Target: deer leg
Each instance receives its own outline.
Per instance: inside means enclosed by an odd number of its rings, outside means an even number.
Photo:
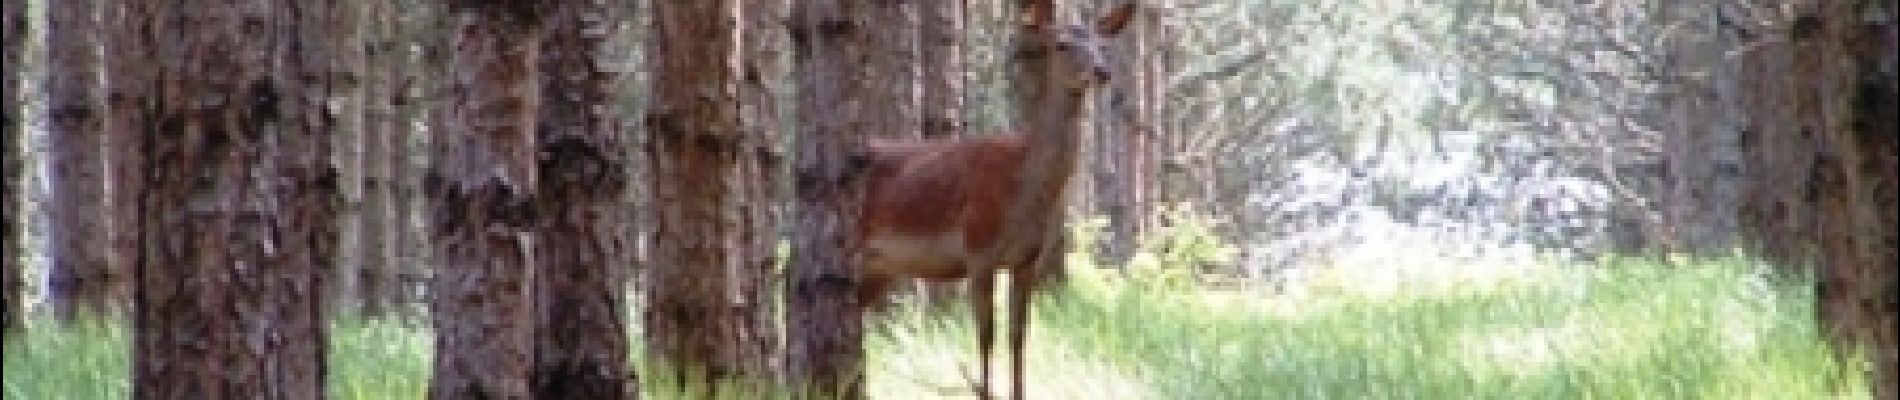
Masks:
[[[1041,264],[1040,256],[1027,265],[1023,265],[1012,271],[1008,297],[1009,305],[1008,336],[1012,385],[1011,392],[1011,399],[1022,399],[1024,394],[1024,351],[1027,332],[1029,304],[1032,290],[1039,282],[1040,277],[1035,274],[1033,264]]]
[[[888,291],[893,283],[891,278],[883,276],[866,276],[861,279],[858,289],[857,298],[860,309],[866,314],[882,311],[888,299]]]
[[[972,274],[970,281],[970,292],[971,308],[977,329],[976,334],[979,351],[978,398],[989,399],[990,363],[994,337],[994,287],[995,275],[993,271],[983,271]]]
[[[1012,270],[1009,294],[1009,350],[1011,357],[1011,373],[1012,377],[1011,398],[1019,400],[1025,398],[1025,360],[1024,355],[1028,330],[1030,306],[1034,295],[1053,278],[1060,275],[1066,267],[1065,253],[1067,239],[1058,233],[1045,240],[1042,247],[1032,259]]]

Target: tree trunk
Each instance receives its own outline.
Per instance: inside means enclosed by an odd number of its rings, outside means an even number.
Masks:
[[[791,18],[796,81],[799,86],[800,125],[807,129],[796,143],[795,216],[799,230],[794,236],[786,290],[788,345],[784,367],[791,382],[824,397],[863,398],[862,305],[854,303],[860,261],[856,239],[861,156],[855,154],[861,132],[880,132],[911,127],[886,123],[900,111],[882,107],[901,107],[901,102],[891,101],[890,83],[875,79],[877,65],[863,61],[879,54],[877,37],[885,26],[878,18],[897,4],[815,0],[798,3]]]
[[[386,75],[399,79],[393,104],[398,113],[390,130],[392,151],[388,153],[392,179],[389,194],[394,222],[388,225],[392,264],[388,283],[378,295],[397,307],[400,317],[421,317],[424,310],[417,288],[430,281],[433,245],[427,231],[431,218],[421,184],[422,167],[431,163],[428,151],[430,140],[441,132],[443,108],[434,99],[447,98],[445,86],[438,77],[447,75],[445,70],[443,29],[435,29],[441,16],[435,7],[417,7],[411,10],[401,10],[392,26],[394,39],[398,44],[427,43],[423,46],[401,46],[396,61],[389,66]]]
[[[1900,265],[1896,265],[1897,234],[1896,185],[1900,185],[1900,146],[1893,133],[1900,125],[1896,114],[1895,37],[1894,9],[1849,2],[1819,2],[1789,9],[1790,13],[1772,21],[1743,21],[1791,28],[1773,31],[1757,51],[1745,53],[1734,79],[1744,84],[1735,112],[1748,116],[1743,141],[1752,167],[1743,208],[1747,222],[1758,233],[1768,254],[1790,264],[1814,266],[1819,314],[1842,350],[1865,355],[1874,365],[1875,396],[1886,399],[1900,398],[1900,387],[1896,387],[1896,304],[1900,304]],[[1865,18],[1858,10],[1880,10],[1885,18]]]
[[[109,226],[106,236],[109,268],[127,273],[128,290],[136,292],[144,231],[143,208],[146,152],[141,146],[143,124],[149,117],[143,100],[151,95],[149,86],[159,78],[153,74],[157,69],[141,63],[130,61],[143,58],[116,58],[104,60],[105,73],[103,83],[105,110],[101,127],[105,134],[103,149],[107,156],[107,181],[105,218]],[[141,9],[121,2],[101,2],[99,12],[101,26],[107,34],[103,53],[120,57],[149,56],[153,54],[138,31],[127,27],[144,24],[151,15],[136,15]]]
[[[682,385],[722,378],[739,371],[746,363],[739,358],[743,326],[747,325],[745,309],[732,301],[739,283],[727,252],[737,246],[727,244],[737,222],[730,218],[734,194],[730,185],[743,137],[736,94],[737,72],[730,63],[737,46],[733,29],[737,15],[729,2],[687,0],[654,2],[649,59],[654,60],[651,76],[667,78],[653,80],[654,96],[646,117],[655,187],[650,192],[660,204],[655,222],[653,257],[644,283],[647,296],[645,317],[649,351],[676,372],[674,382]]]
[[[366,81],[374,78],[368,74],[366,47],[369,40],[365,26],[371,11],[369,4],[350,4],[345,25],[335,33],[334,42],[349,44],[339,48],[338,58],[339,72],[345,76],[339,88],[338,149],[333,161],[339,168],[342,205],[334,222],[340,232],[338,266],[332,279],[334,309],[350,314],[359,314],[363,305],[363,282],[372,268],[368,253],[373,244],[366,240],[367,222],[371,218],[365,199],[367,151],[375,134],[367,131],[366,116],[372,109],[370,92],[374,86]]]
[[[536,399],[621,399],[633,397],[628,360],[628,345],[621,295],[624,279],[617,261],[628,248],[618,203],[629,184],[621,134],[610,115],[609,78],[598,62],[607,30],[603,6],[596,0],[569,0],[549,7],[540,56],[545,106],[540,109],[537,205],[537,229],[535,289],[537,294],[535,350],[530,380]]]
[[[368,2],[355,4],[359,32],[364,38],[357,47],[362,49],[364,60],[357,64],[364,100],[361,172],[361,196],[357,263],[358,269],[356,293],[359,310],[363,315],[374,317],[387,315],[397,300],[394,296],[399,265],[396,256],[396,232],[392,227],[406,220],[398,213],[393,190],[397,186],[393,172],[403,150],[400,146],[405,126],[401,121],[397,98],[402,90],[397,80],[413,71],[394,68],[405,52],[393,28],[401,14],[393,2]]]
[[[941,138],[961,136],[964,132],[963,105],[965,68],[963,57],[962,36],[964,32],[965,3],[960,1],[935,1],[918,3],[920,19],[918,35],[921,73],[921,131],[924,138]]]
[[[126,130],[150,156],[144,159],[140,203],[143,213],[134,313],[133,387],[136,398],[251,398],[314,399],[324,396],[325,321],[322,311],[322,271],[332,262],[334,233],[326,227],[335,199],[335,173],[327,163],[328,118],[320,102],[327,83],[303,78],[329,76],[321,62],[331,55],[321,40],[331,9],[299,10],[300,3],[288,2],[245,8],[211,4],[138,5],[116,27],[115,63],[140,63],[135,76],[156,80],[126,82],[120,95],[131,95],[150,108],[115,108],[113,112],[132,114]],[[258,24],[278,28],[267,33],[246,30]]]
[[[104,209],[104,164],[102,158],[102,100],[99,95],[98,74],[96,3],[90,0],[75,0],[48,4],[48,71],[46,78],[48,100],[50,188],[46,202],[49,213],[47,254],[51,305],[56,315],[68,320],[82,313],[102,313],[114,308],[122,297],[122,279],[109,266],[106,258],[105,219],[99,217]]]
[[[1149,183],[1146,142],[1150,133],[1143,130],[1151,123],[1153,102],[1145,89],[1158,79],[1145,70],[1155,61],[1148,57],[1153,51],[1145,44],[1153,37],[1149,34],[1156,19],[1152,14],[1138,13],[1138,19],[1128,31],[1115,39],[1114,47],[1126,49],[1111,67],[1112,85],[1107,88],[1105,108],[1097,110],[1093,125],[1096,129],[1093,167],[1094,199],[1097,209],[1108,220],[1095,249],[1104,265],[1113,266],[1125,265],[1136,251],[1149,215],[1143,196]],[[1119,2],[1108,2],[1105,7]]]
[[[455,86],[442,137],[436,140],[434,163],[423,182],[432,204],[437,271],[431,292],[437,341],[430,397],[434,399],[521,399],[530,397],[529,373],[532,360],[534,316],[532,285],[535,273],[526,239],[531,230],[535,166],[535,122],[539,107],[537,14],[542,11],[531,1],[453,4],[457,12],[450,78]]]
[[[8,335],[23,326],[24,314],[24,249],[17,230],[24,226],[22,193],[24,176],[25,156],[19,142],[26,135],[22,112],[24,103],[17,83],[23,62],[9,61],[4,73],[0,75],[0,108],[0,130],[0,152],[4,152],[4,164],[0,164],[0,170],[4,171],[0,178],[4,180],[4,194],[0,196],[0,210],[4,210],[4,217],[0,221],[0,253],[6,254],[0,261],[0,299],[0,319],[4,319],[4,332]],[[25,60],[24,44],[27,33],[26,1],[12,1],[0,6],[5,12],[0,18],[0,35],[4,35],[4,52],[0,54],[5,60]]]
[[[268,203],[262,207],[273,217],[255,233],[265,258],[259,265],[276,265],[275,271],[266,267],[260,289],[239,306],[265,310],[264,322],[247,331],[246,343],[266,343],[267,356],[277,358],[277,364],[263,369],[263,382],[280,386],[260,391],[268,398],[295,399],[318,399],[326,397],[327,352],[328,302],[324,301],[338,252],[338,231],[333,223],[340,198],[337,188],[338,173],[331,161],[335,137],[334,116],[323,101],[333,96],[335,68],[331,60],[343,44],[327,40],[339,36],[330,31],[344,16],[341,3],[285,1],[267,8],[280,36],[271,37],[271,55],[280,69],[268,79],[282,89],[276,112],[282,118],[262,120],[264,131],[278,134],[265,137],[261,161],[268,178],[255,183]],[[283,238],[281,243],[270,243],[273,232]]]
[[[735,350],[742,362],[743,373],[752,376],[771,376],[780,354],[780,334],[778,316],[778,281],[780,228],[778,221],[784,208],[780,202],[785,173],[781,160],[784,119],[777,104],[780,92],[774,90],[773,83],[784,82],[788,75],[781,56],[786,51],[783,21],[788,2],[781,0],[747,2],[739,10],[741,22],[735,41],[741,47],[732,55],[735,65],[741,65],[743,84],[738,94],[741,107],[743,131],[736,185],[737,192],[731,210],[738,221],[730,235],[737,247],[732,262],[738,288],[739,311],[745,320],[740,329],[740,342]]]

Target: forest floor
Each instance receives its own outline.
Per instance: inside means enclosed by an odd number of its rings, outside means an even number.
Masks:
[[[1533,266],[1520,268],[1507,279],[1460,280],[1368,290],[1361,277],[1321,274],[1296,284],[1257,289],[1209,291],[1105,274],[1077,273],[1070,288],[1036,304],[1028,354],[1028,395],[1042,399],[1200,399],[1407,398],[1430,399],[1700,398],[1745,399],[1871,398],[1858,361],[1839,359],[1827,348],[1814,320],[1808,287],[1799,277],[1778,277],[1759,264],[1738,258],[1700,261],[1620,260],[1589,266]],[[976,358],[967,312],[954,306],[930,312],[906,307],[875,321],[867,334],[868,392],[878,399],[971,398]],[[117,323],[83,323],[65,326],[37,320],[26,332],[6,339],[4,399],[83,399],[127,397],[127,331]],[[426,387],[432,339],[428,330],[398,321],[342,321],[332,330],[331,388],[335,399],[420,399]],[[1005,388],[1007,363],[999,356],[992,369]],[[679,398],[657,390],[649,378],[646,398]],[[743,398],[769,397],[741,390],[722,391]]]

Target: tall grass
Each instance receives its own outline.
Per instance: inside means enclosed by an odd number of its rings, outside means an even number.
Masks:
[[[1314,279],[1275,289],[1213,291],[1145,285],[1122,277],[1081,273],[1068,291],[1037,304],[1031,336],[1028,388],[1035,398],[1142,399],[1455,398],[1459,399],[1584,398],[1870,398],[1858,361],[1839,361],[1821,340],[1806,285],[1797,278],[1772,278],[1750,261],[1735,259],[1689,262],[1621,260],[1594,267],[1526,267],[1512,278],[1375,291],[1358,290],[1351,280]],[[62,326],[41,322],[6,340],[4,389],[6,399],[69,399],[124,398],[127,390],[127,333],[119,324],[91,323]],[[976,364],[967,314],[955,309],[930,312],[907,309],[879,318],[867,336],[869,390],[874,398],[969,397]],[[426,330],[393,321],[338,322],[333,330],[331,392],[339,399],[419,399],[425,391],[432,343]],[[684,398],[649,368],[642,368],[649,398]],[[757,386],[723,393],[762,397]],[[1006,363],[998,361],[992,374],[1006,378]]]
[[[1805,283],[1776,281],[1740,258],[1686,263],[1638,260],[1611,261],[1595,268],[1535,267],[1508,279],[1375,292],[1355,291],[1349,282],[1304,281],[1306,295],[1291,291],[1153,289],[1118,279],[1080,285],[1063,300],[1040,303],[1032,333],[1029,390],[1037,398],[1274,399],[1303,398],[1549,399],[1554,398],[1870,398],[1857,363],[1837,360],[1821,340]],[[871,342],[873,389],[885,398],[918,398],[917,394],[962,395],[954,390],[975,367],[968,322],[961,318],[932,318],[910,315],[894,319]]]

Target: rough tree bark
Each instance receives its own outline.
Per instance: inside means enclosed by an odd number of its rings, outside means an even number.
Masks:
[[[650,193],[659,204],[654,221],[652,259],[644,284],[646,296],[645,326],[650,352],[673,369],[674,383],[695,386],[739,372],[745,363],[738,352],[747,323],[742,305],[731,301],[739,283],[728,250],[735,224],[730,211],[735,197],[728,183],[734,176],[743,137],[735,88],[740,82],[732,58],[736,53],[735,23],[738,15],[731,3],[720,1],[683,0],[654,2],[648,51],[653,77],[653,97],[645,117],[654,183]]]
[[[114,63],[140,63],[135,76],[152,80],[128,83],[113,94],[133,97],[112,112],[131,114],[126,130],[146,152],[140,204],[143,209],[133,322],[134,398],[246,398],[317,399],[324,394],[323,270],[332,260],[334,232],[327,229],[335,192],[335,176],[327,161],[328,116],[322,106],[326,82],[306,78],[329,76],[321,62],[331,55],[321,42],[331,9],[311,2],[264,2],[241,7],[210,1],[132,5],[127,20],[114,24],[113,50],[127,50]]]
[[[345,2],[287,0],[264,8],[277,29],[269,38],[269,54],[279,71],[267,78],[282,93],[275,102],[277,119],[260,118],[260,131],[277,133],[263,136],[261,169],[266,178],[254,183],[270,218],[258,226],[256,233],[263,256],[260,287],[239,306],[263,311],[246,331],[246,343],[262,343],[277,365],[262,368],[264,384],[279,386],[261,391],[262,397],[288,399],[318,399],[326,397],[328,302],[324,301],[337,254],[338,233],[333,223],[340,198],[335,167],[330,163],[335,138],[334,116],[324,102],[333,96],[335,69],[331,61],[341,44],[324,40],[338,36],[328,31],[339,24]],[[252,93],[257,95],[260,82],[252,84]],[[274,111],[262,108],[267,116]]]
[[[435,361],[429,396],[434,399],[521,399],[530,397],[529,364],[532,360],[534,316],[532,285],[536,271],[528,256],[536,160],[534,131],[540,96],[538,73],[538,25],[543,11],[535,1],[505,1],[497,2],[449,2],[456,14],[450,68],[454,97],[446,112],[444,137],[435,140],[433,164],[422,180],[431,202],[436,271],[432,288],[432,317],[437,332]]]
[[[404,149],[401,145],[407,129],[399,110],[400,79],[413,71],[396,68],[406,49],[398,43],[407,43],[394,36],[401,12],[395,2],[368,2],[354,5],[357,27],[363,39],[354,46],[364,53],[356,74],[362,87],[363,103],[360,172],[361,195],[356,258],[358,266],[355,293],[359,311],[366,316],[385,316],[399,301],[396,294],[400,293],[397,279],[402,266],[396,256],[399,246],[396,226],[406,222],[393,193],[398,184],[394,175]]]
[[[404,221],[393,212],[390,171],[402,125],[396,123],[396,79],[412,72],[390,69],[400,52],[391,28],[400,14],[393,2],[350,3],[344,11],[348,17],[335,33],[334,42],[347,44],[339,48],[338,64],[345,79],[340,84],[342,110],[335,162],[341,167],[343,205],[335,222],[342,233],[338,268],[333,275],[336,309],[365,316],[380,316],[386,314],[393,301],[391,297],[395,269],[389,226]]]
[[[100,24],[104,27],[104,54],[110,54],[117,58],[105,60],[103,87],[106,105],[101,128],[106,132],[103,148],[107,156],[106,217],[109,227],[106,237],[109,249],[108,260],[111,269],[128,273],[130,290],[136,291],[144,222],[141,215],[146,153],[142,147],[140,130],[147,117],[143,102],[157,69],[141,63],[122,61],[147,59],[156,55],[144,42],[143,33],[130,28],[144,24],[142,17],[134,14],[144,10],[122,2],[102,2],[99,11]]]
[[[107,262],[105,236],[107,220],[99,217],[104,209],[105,173],[103,156],[102,99],[99,93],[98,23],[94,21],[97,2],[90,0],[74,0],[48,4],[47,15],[48,32],[47,51],[49,65],[45,79],[48,99],[49,187],[46,203],[48,211],[48,281],[52,310],[63,319],[70,319],[84,313],[103,313],[115,308],[124,299],[122,274],[115,273]]]
[[[1794,265],[1812,265],[1815,270],[1817,305],[1825,326],[1844,352],[1864,354],[1874,365],[1875,396],[1887,399],[1900,398],[1896,367],[1896,308],[1900,308],[1900,270],[1895,253],[1900,247],[1900,216],[1893,207],[1900,182],[1900,138],[1893,133],[1900,128],[1900,105],[1896,105],[1896,25],[1893,7],[1870,6],[1864,1],[1807,2],[1765,21],[1746,21],[1728,34],[1739,38],[1765,31],[1757,49],[1742,54],[1734,79],[1742,85],[1736,112],[1747,116],[1742,137],[1749,168],[1743,212],[1770,256]],[[1886,14],[1874,19],[1862,14],[1870,10]]]
[[[629,182],[621,133],[610,116],[609,78],[598,61],[607,34],[605,10],[597,0],[569,0],[549,6],[539,61],[544,105],[539,109],[536,217],[536,315],[534,359],[530,380],[536,399],[623,399],[633,397],[628,358],[628,341],[622,305],[623,265],[615,263],[629,249],[619,203]]]
[[[0,260],[0,292],[0,319],[4,319],[4,331],[9,335],[15,330],[23,326],[24,280],[24,249],[19,240],[22,236],[15,230],[23,227],[22,202],[18,197],[22,196],[24,157],[19,141],[24,136],[23,101],[16,80],[22,69],[20,60],[25,60],[24,48],[27,24],[25,1],[12,1],[0,6],[5,11],[0,18],[0,35],[4,35],[4,51],[0,56],[6,60],[5,72],[0,74],[0,98],[0,127],[0,152],[4,153],[4,164],[0,164],[0,170],[4,171],[0,178],[4,180],[4,194],[0,194],[0,210],[4,210],[4,217],[0,221],[0,252],[5,254]]]
[[[366,154],[372,146],[367,142],[377,135],[368,131],[366,115],[374,108],[372,92],[375,88],[367,63],[368,26],[372,6],[368,4],[347,5],[349,16],[330,39],[336,43],[346,43],[337,54],[340,74],[345,77],[339,81],[338,146],[333,162],[338,166],[340,177],[340,192],[342,204],[334,222],[340,232],[338,266],[331,278],[333,309],[350,314],[360,313],[364,305],[363,280],[372,268],[370,250],[375,245],[364,236],[369,230],[366,225],[374,218],[365,199],[368,158]]]
[[[794,219],[799,229],[794,235],[786,289],[788,337],[784,370],[793,383],[824,397],[863,398],[862,308],[856,302],[859,243],[855,242],[861,157],[852,154],[862,132],[880,132],[893,126],[873,124],[880,115],[889,116],[893,110],[876,109],[897,104],[877,101],[883,85],[864,78],[872,75],[866,58],[872,55],[879,24],[875,8],[893,5],[825,0],[813,0],[797,3],[790,18],[795,80],[799,86],[799,126],[806,129],[795,144]]]
[[[446,29],[437,29],[443,16],[438,7],[412,7],[399,12],[391,28],[397,44],[426,43],[422,46],[400,46],[395,61],[388,65],[386,74],[397,79],[394,104],[397,115],[390,130],[393,134],[390,153],[391,183],[388,193],[396,223],[388,224],[392,266],[390,281],[381,295],[404,317],[421,317],[426,309],[415,288],[430,281],[433,245],[428,234],[431,218],[421,184],[424,167],[432,162],[428,151],[432,138],[441,132],[443,109],[437,102],[449,97],[445,88],[446,64]]]
[[[783,0],[758,0],[736,5],[741,19],[734,41],[740,46],[732,56],[742,72],[739,94],[742,130],[738,172],[734,180],[735,200],[730,204],[737,222],[729,240],[736,245],[732,266],[737,283],[738,311],[744,314],[739,347],[733,350],[746,365],[738,366],[749,376],[770,376],[779,357],[780,337],[777,304],[780,231],[778,221],[783,209],[781,200],[784,172],[780,154],[785,120],[778,106],[779,93],[773,84],[784,82],[787,75],[782,56],[786,50],[783,20],[788,3]]]

